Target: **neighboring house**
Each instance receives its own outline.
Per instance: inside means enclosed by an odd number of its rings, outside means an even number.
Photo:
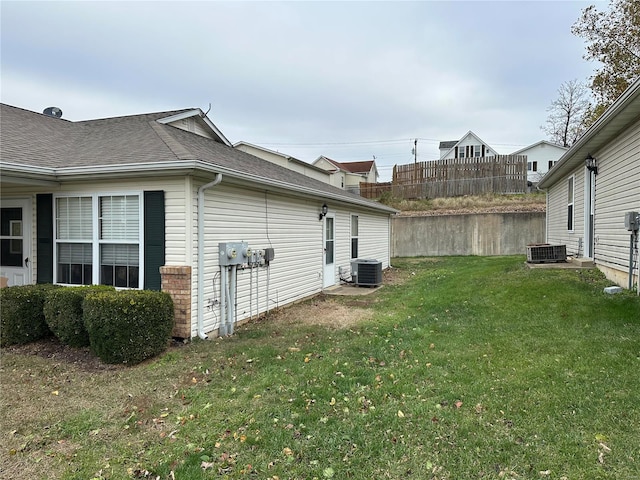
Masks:
[[[460,140],[448,141],[443,141],[439,143],[440,159],[466,158],[469,157],[489,157],[497,155],[496,151],[479,138],[476,134],[469,130]]]
[[[326,183],[331,183],[331,176],[330,172],[316,166],[295,158],[288,155],[242,141],[232,145],[237,149],[298,172]]]
[[[377,183],[379,174],[374,160],[368,161],[346,162],[338,162],[329,158],[324,156],[319,156],[312,164],[332,174],[332,185],[345,189],[358,195],[360,186],[360,182]]]
[[[123,288],[165,290],[174,298],[176,317],[174,336],[183,338],[228,332],[235,322],[307,297],[338,283],[348,272],[352,258],[378,259],[386,269],[390,260],[390,219],[395,210],[233,148],[225,137],[199,108],[76,122],[72,122],[1,104],[0,145],[1,230],[0,273],[10,285],[51,282],[64,285],[105,284]],[[221,266],[236,262],[241,266]]]
[[[624,287],[628,287],[629,271],[633,270],[637,282],[638,266],[637,239],[635,245],[635,252],[631,251],[631,232],[625,228],[625,214],[632,211],[640,212],[640,78],[633,83],[569,149],[543,178],[538,187],[547,191],[547,242],[555,244],[565,244],[569,254],[593,259],[594,263],[611,280]]]
[[[558,160],[568,149],[568,148],[543,140],[512,153],[511,155],[527,155],[527,181],[533,184],[537,184],[542,178],[553,166]]]

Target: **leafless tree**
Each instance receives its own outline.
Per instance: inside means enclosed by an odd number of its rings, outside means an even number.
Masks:
[[[547,133],[550,140],[554,143],[567,147],[571,146],[580,136],[585,128],[585,115],[587,115],[590,109],[589,94],[587,87],[576,79],[563,82],[558,90],[558,96],[547,109],[549,115],[545,123],[541,129]]]

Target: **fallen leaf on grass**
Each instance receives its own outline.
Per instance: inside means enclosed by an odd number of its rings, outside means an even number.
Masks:
[[[458,400],[454,404],[457,409],[461,408],[461,407],[463,404],[463,402]]]
[[[293,451],[290,448],[286,447],[283,449],[283,453],[288,456],[289,456],[293,455]]]
[[[404,413],[400,410],[398,410],[397,415],[399,418],[403,418],[405,417]]]
[[[55,396],[58,396],[59,395],[59,391],[57,389],[56,391],[52,391],[51,394]]]

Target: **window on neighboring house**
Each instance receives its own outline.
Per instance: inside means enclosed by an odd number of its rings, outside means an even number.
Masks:
[[[473,147],[473,156],[476,157],[481,157],[482,154],[480,145],[476,145],[474,146]]]
[[[463,146],[459,146],[458,149],[458,158],[465,158],[465,147]]]
[[[549,160],[548,163],[548,169],[550,170],[553,166],[555,163],[555,161]]]
[[[359,217],[356,215],[352,215],[351,218],[351,259],[358,257],[358,226]]]
[[[140,288],[140,256],[142,226],[141,196],[137,194],[129,195],[97,195],[60,197],[55,198],[56,225],[55,230],[56,254],[56,283],[79,285],[101,284],[127,288]]]
[[[527,170],[530,171],[537,172],[537,161],[533,161],[531,162],[527,162]]]
[[[567,223],[567,227],[568,231],[573,231],[574,227],[574,177],[572,176],[568,178],[567,191],[568,189]]]

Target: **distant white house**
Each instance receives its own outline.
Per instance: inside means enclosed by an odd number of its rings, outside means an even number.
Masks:
[[[359,194],[360,182],[376,183],[379,175],[376,165],[374,160],[367,161],[347,162],[339,162],[324,156],[319,156],[312,164],[324,170],[331,173],[331,184],[335,186],[349,191],[353,193]]]
[[[497,152],[485,142],[478,137],[474,132],[468,131],[461,139],[449,141],[441,141],[439,145],[440,155],[440,159],[466,158],[469,157],[487,157],[496,156]]]
[[[527,155],[527,181],[536,184],[542,180],[542,178],[562,156],[568,149],[568,148],[543,140],[512,153],[512,155]]]

